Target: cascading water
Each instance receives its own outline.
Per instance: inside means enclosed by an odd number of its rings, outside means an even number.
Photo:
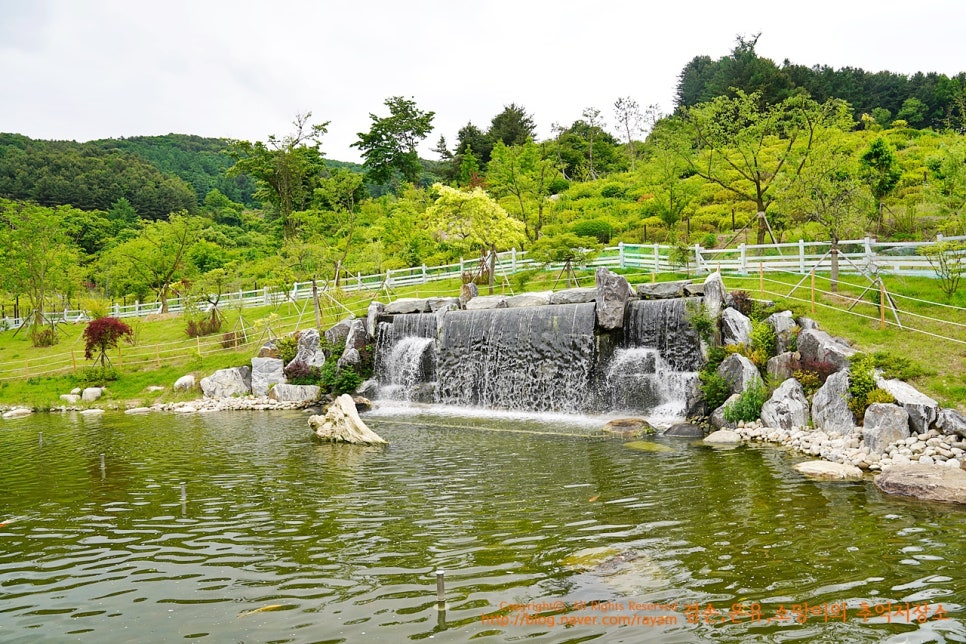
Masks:
[[[391,322],[380,322],[377,333],[375,376],[380,385],[379,390],[380,397],[398,400],[431,400],[436,378],[436,349],[437,319],[434,314],[419,314],[396,315]]]
[[[672,299],[631,301],[627,304],[625,310],[624,337],[624,346],[628,348],[640,347],[657,349],[667,364],[675,371],[695,371],[701,368],[703,361],[698,334],[687,320],[686,306],[689,301],[700,306],[700,299],[673,298]]]
[[[447,312],[439,338],[437,401],[441,403],[534,411],[582,412],[592,407],[591,383],[595,360],[595,307],[592,303],[501,309]]]

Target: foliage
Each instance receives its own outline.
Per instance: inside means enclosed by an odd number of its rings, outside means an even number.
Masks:
[[[857,353],[850,358],[849,389],[850,399],[848,405],[857,421],[861,423],[868,405],[868,395],[876,388],[875,375],[875,358],[871,354]]]
[[[950,301],[958,290],[963,276],[966,272],[966,243],[960,242],[943,241],[930,246],[923,247],[919,250],[926,258],[940,282],[942,290]]]
[[[33,329],[32,340],[35,347],[48,347],[53,346],[59,342],[56,330],[55,325],[49,325],[39,329]]]
[[[509,216],[507,212],[480,188],[465,191],[438,184],[432,187],[438,196],[431,207],[427,208],[426,215],[446,236],[466,248],[507,249],[522,244],[525,240],[523,223]]]
[[[746,290],[737,289],[730,292],[731,302],[732,307],[747,317],[751,316],[755,303],[752,297]]]
[[[408,100],[399,95],[385,99],[384,103],[389,109],[390,113],[389,117],[382,117],[369,113],[372,125],[368,133],[357,133],[358,140],[351,145],[360,149],[363,158],[368,180],[377,184],[391,183],[396,172],[410,183],[416,183],[421,167],[416,147],[433,130],[432,123],[435,113],[419,110],[413,100]]]
[[[109,382],[117,381],[120,377],[118,370],[111,366],[99,365],[84,367],[77,376],[77,381],[80,386],[102,386]]]
[[[546,264],[564,262],[579,266],[585,264],[595,253],[600,251],[601,245],[592,237],[580,237],[570,232],[542,237],[530,247],[528,256],[539,262]]]
[[[760,417],[761,409],[768,397],[768,391],[763,383],[756,382],[739,394],[739,398],[725,407],[724,412],[725,419],[730,422],[737,422],[741,421],[748,422],[756,420]]]
[[[278,357],[286,365],[294,359],[298,351],[298,340],[296,336],[291,334],[280,337],[274,340],[275,347]]]
[[[110,363],[107,353],[108,350],[116,348],[120,340],[126,338],[130,339],[132,335],[131,327],[122,321],[112,317],[102,317],[89,322],[83,333],[85,344],[85,358],[89,360],[98,360],[102,369]]]
[[[822,385],[821,378],[817,372],[805,370],[795,370],[792,375],[800,384],[806,397],[810,399],[814,394]]]
[[[891,379],[910,380],[931,373],[904,355],[899,355],[884,351],[877,351],[872,354],[874,366],[881,371],[884,378]]]
[[[893,395],[884,389],[879,388],[875,388],[867,394],[865,399],[867,406],[877,403],[886,403],[888,404],[895,403],[895,399]]]
[[[539,239],[546,218],[547,198],[551,193],[551,184],[560,173],[557,163],[550,155],[548,146],[539,145],[528,139],[520,145],[508,146],[498,140],[492,150],[492,156],[487,169],[487,180],[491,191],[499,198],[508,197],[512,204],[511,209],[516,217],[524,223],[528,241],[535,241]]]
[[[691,326],[703,341],[709,345],[713,345],[716,333],[717,323],[717,319],[709,314],[702,304],[689,304],[686,310],[686,319]]]
[[[731,386],[727,379],[720,375],[715,371],[701,370],[698,375],[699,377],[699,387],[705,402],[707,409],[714,410],[720,407],[731,395]]]
[[[754,350],[762,350],[766,355],[765,360],[776,355],[777,345],[777,340],[775,332],[772,326],[763,320],[752,319],[752,328],[750,336],[751,340],[751,345]]]
[[[600,244],[606,244],[610,242],[615,232],[614,226],[606,221],[599,219],[590,219],[576,222],[572,227],[572,232],[580,237],[594,237]]]
[[[217,333],[221,330],[222,322],[220,317],[211,318],[206,317],[199,319],[189,319],[186,324],[185,333],[190,338],[201,337]]]

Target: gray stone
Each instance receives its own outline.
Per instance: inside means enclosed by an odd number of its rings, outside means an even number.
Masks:
[[[324,332],[324,336],[328,344],[334,346],[340,346],[344,344],[350,330],[354,318],[346,318],[332,326]]]
[[[769,399],[763,405],[761,411],[761,419],[765,426],[787,430],[807,426],[809,418],[809,405],[800,383],[793,378],[789,378],[776,388]]]
[[[370,337],[366,329],[366,325],[364,321],[360,319],[354,319],[350,322],[349,331],[345,339],[345,349],[355,349],[360,352],[365,349],[367,342]]]
[[[596,270],[595,279],[597,292],[596,299],[596,312],[598,326],[605,330],[621,329],[623,326],[625,305],[633,294],[630,286],[623,276],[615,274],[605,268],[601,267]]]
[[[30,415],[34,412],[31,409],[19,407],[7,411],[2,414],[2,419],[13,419],[25,417]]]
[[[251,368],[246,366],[218,370],[209,376],[201,379],[200,385],[205,398],[224,398],[249,395],[252,387],[251,376]]]
[[[818,323],[814,320],[805,316],[801,316],[796,319],[796,323],[800,329],[805,330],[814,329],[818,329],[819,327]]]
[[[70,405],[75,405],[80,401],[81,397],[75,394],[64,394],[59,396],[60,399]]]
[[[315,432],[316,436],[325,441],[367,445],[382,444],[388,443],[367,427],[360,417],[353,399],[347,394],[343,394],[336,399],[326,410],[324,415],[311,417],[307,420],[309,425]]]
[[[367,398],[360,395],[351,396],[355,405],[357,411],[361,413],[367,412],[371,410],[373,406],[371,401]]]
[[[302,364],[308,367],[320,367],[325,364],[326,356],[324,352],[320,347],[321,337],[317,329],[310,328],[300,332],[298,337],[297,352],[295,356],[286,368],[290,367],[294,364]]]
[[[736,428],[736,424],[730,421],[727,421],[724,416],[725,409],[739,399],[740,395],[738,394],[732,394],[722,405],[713,411],[709,419],[712,426],[716,429],[728,428],[732,429]]]
[[[726,290],[719,272],[713,272],[704,280],[703,299],[704,308],[710,317],[715,318],[720,314],[725,301]]]
[[[654,429],[646,419],[640,418],[618,418],[607,422],[602,429],[603,433],[613,434],[625,437],[639,437],[646,434],[651,434],[656,433]]]
[[[769,359],[766,364],[766,373],[775,380],[782,381],[793,376],[794,372],[800,369],[800,354],[797,352],[783,352]]]
[[[459,300],[462,308],[466,308],[468,302],[479,295],[477,284],[471,282],[461,285]]]
[[[827,362],[835,366],[836,370],[846,369],[849,365],[849,358],[856,353],[854,349],[838,342],[827,333],[817,329],[805,329],[799,333],[797,348],[802,357],[802,361]]]
[[[804,475],[815,478],[838,480],[854,480],[863,478],[863,473],[861,469],[852,465],[819,460],[799,463],[793,466],[794,470]]]
[[[150,407],[136,407],[128,409],[123,412],[128,415],[140,415],[150,413],[154,410]]]
[[[877,386],[889,392],[895,398],[896,404],[904,408],[909,415],[909,421],[912,431],[919,433],[925,433],[938,418],[939,406],[938,402],[922,393],[909,384],[897,379],[884,379],[877,377],[876,382]]]
[[[780,353],[788,351],[793,331],[796,327],[792,313],[789,311],[783,311],[772,314],[765,319],[765,323],[769,325],[775,332],[776,336],[776,351]]]
[[[378,380],[371,378],[364,381],[356,388],[356,392],[361,396],[369,398],[373,398],[377,393],[379,386]]]
[[[172,387],[176,391],[188,391],[196,386],[195,376],[191,374],[188,374],[177,379]]]
[[[305,385],[277,384],[269,391],[268,398],[281,402],[313,402],[319,399],[321,395],[321,388],[315,385]]]
[[[385,308],[385,313],[393,315],[398,314],[403,314],[420,313],[428,311],[428,303],[426,299],[408,298],[401,298],[387,304]]]
[[[884,453],[888,446],[898,440],[909,438],[909,415],[902,407],[889,403],[872,403],[866,410],[863,423],[862,436],[864,445],[869,448],[870,452],[880,455]]]
[[[441,310],[455,310],[460,308],[460,299],[457,297],[436,297],[427,299],[430,312],[436,313]]]
[[[479,310],[488,309],[507,308],[506,297],[501,295],[494,295],[490,296],[477,296],[468,301],[463,307],[467,310]]]
[[[379,316],[383,315],[385,311],[385,305],[379,302],[374,301],[369,304],[367,311],[366,326],[366,331],[370,337],[376,337],[378,320]]]
[[[945,435],[958,435],[959,437],[966,438],[966,416],[955,410],[949,409],[940,409],[936,423],[936,427],[942,431]]]
[[[849,373],[847,369],[830,375],[825,382],[814,394],[812,402],[812,423],[815,428],[827,432],[837,432],[844,434],[850,431],[855,425],[853,415],[848,406],[851,397],[848,391],[849,383]]]
[[[581,287],[568,289],[556,292],[552,294],[550,302],[552,305],[563,304],[575,304],[595,302],[597,293],[596,288],[590,287]]]
[[[685,297],[685,287],[691,284],[692,280],[682,280],[680,281],[649,283],[642,283],[637,286],[637,294],[642,299],[669,299]]]
[[[704,282],[695,284],[695,283],[687,284],[684,288],[685,296],[690,297],[703,297],[705,288]]]
[[[668,428],[662,435],[665,436],[669,436],[693,438],[699,438],[704,436],[704,431],[700,426],[689,423],[678,423]]]
[[[346,348],[342,355],[337,362],[337,367],[339,370],[357,367],[362,364],[362,358],[360,352],[354,348]]]
[[[79,412],[81,415],[88,416],[98,416],[104,414],[105,410],[97,408],[92,409],[85,409]]]
[[[264,343],[257,353],[255,357],[264,358],[278,358],[278,353],[276,340],[270,339]]]
[[[730,429],[720,429],[703,438],[705,443],[716,444],[737,444],[742,442],[741,436],[736,432]]]
[[[545,291],[541,292],[526,293],[519,295],[507,297],[506,302],[507,308],[512,308],[549,305],[552,297],[552,291]]]
[[[751,336],[752,324],[749,318],[736,309],[732,308],[725,308],[720,314],[721,341],[723,345],[740,345],[750,346],[751,342]]]
[[[718,366],[717,373],[729,382],[733,394],[739,394],[748,388],[756,384],[763,384],[762,380],[757,368],[748,358],[736,353],[729,356]]]
[[[82,392],[82,388],[78,387],[76,387],[72,389],[70,393],[76,395],[80,395]]]
[[[266,396],[273,385],[285,383],[286,379],[283,371],[284,365],[282,359],[266,357],[262,358],[256,357],[251,359],[251,383],[252,393],[256,396]]]
[[[94,402],[101,398],[103,394],[103,389],[99,387],[89,387],[84,389],[81,395],[82,402]]]
[[[909,465],[893,465],[885,469],[874,480],[876,486],[885,493],[914,497],[923,500],[958,503],[962,504],[966,503],[966,471],[958,468],[911,464]]]

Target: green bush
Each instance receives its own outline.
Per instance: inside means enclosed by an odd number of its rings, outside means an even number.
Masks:
[[[278,356],[286,365],[293,360],[297,353],[298,349],[298,341],[294,335],[285,335],[275,340],[275,345]]]
[[[868,396],[876,388],[875,379],[875,359],[871,354],[857,353],[852,356],[850,360],[849,385],[849,393],[851,397],[848,405],[857,421],[861,423],[868,404]]]
[[[622,185],[610,183],[602,187],[601,192],[601,196],[605,198],[623,198],[626,192],[626,190]]]
[[[700,381],[699,388],[702,393],[707,408],[709,412],[716,409],[722,405],[731,394],[731,387],[729,382],[722,376],[713,371],[706,371],[702,370],[698,375]]]
[[[752,349],[763,351],[767,356],[765,360],[776,355],[777,349],[777,344],[776,335],[772,326],[761,320],[752,320],[751,343]]]
[[[713,344],[717,319],[711,316],[701,304],[689,306],[686,312],[686,318],[689,323],[703,340],[708,344]]]
[[[874,366],[883,372],[883,377],[890,379],[910,380],[923,375],[929,375],[931,373],[905,356],[900,356],[883,351],[878,351],[873,354]]]
[[[578,236],[583,237],[595,237],[599,243],[606,244],[610,242],[614,234],[614,227],[606,221],[599,219],[591,219],[575,222],[571,228],[572,232]]]
[[[768,392],[763,383],[758,383],[751,386],[741,393],[737,400],[725,407],[724,412],[725,420],[735,423],[741,421],[748,422],[756,420],[760,417],[761,409],[768,396]]]
[[[80,371],[77,377],[78,384],[82,386],[102,386],[109,382],[117,381],[119,378],[119,372],[114,367],[97,365],[87,367]]]
[[[869,392],[866,396],[866,400],[867,406],[876,403],[895,403],[895,399],[893,395],[884,389],[876,388]]]

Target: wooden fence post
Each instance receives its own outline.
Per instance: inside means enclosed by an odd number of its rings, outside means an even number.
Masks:
[[[156,363],[158,368],[162,367],[161,366],[161,362],[159,349],[159,345],[156,344]]]
[[[76,372],[77,368],[75,354],[75,352],[72,348],[71,352],[71,356],[73,371]]]

